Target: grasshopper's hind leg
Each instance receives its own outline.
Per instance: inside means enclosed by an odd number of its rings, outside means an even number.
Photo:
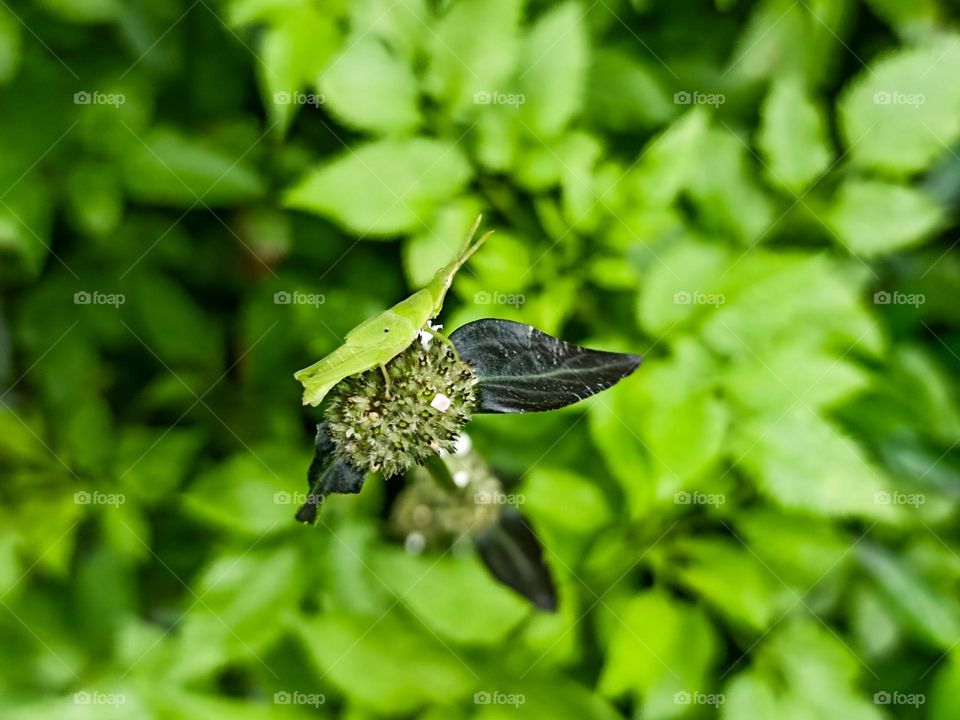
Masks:
[[[385,381],[386,391],[386,395],[389,400],[391,396],[391,384],[388,372],[386,368],[385,364],[381,363],[379,366]]]
[[[461,360],[458,350],[453,342],[445,335],[436,330],[434,330],[427,325],[422,328],[422,332],[426,332],[426,333],[442,342],[450,348],[459,363]]]

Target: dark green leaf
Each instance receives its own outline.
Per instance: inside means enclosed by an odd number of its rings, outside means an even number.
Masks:
[[[496,578],[521,594],[542,609],[553,611],[557,610],[557,595],[549,569],[543,559],[543,551],[540,541],[520,512],[506,507],[501,513],[497,522],[476,535],[474,539],[477,550],[485,565]]]
[[[298,521],[311,524],[315,522],[321,505],[328,494],[355,494],[360,492],[366,475],[334,455],[334,445],[328,434],[325,422],[317,425],[315,444],[315,454],[307,473],[309,492],[306,502],[298,511],[295,517]]]
[[[483,319],[464,325],[451,334],[451,338],[463,359],[473,366],[479,378],[479,400],[477,413],[519,413],[552,410],[566,406],[605,390],[633,372],[642,360],[639,355],[592,350],[565,342],[519,322],[497,319]]]

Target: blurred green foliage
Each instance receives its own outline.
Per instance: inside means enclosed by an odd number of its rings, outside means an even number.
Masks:
[[[4,719],[349,717],[766,718],[960,717],[960,539],[955,529],[960,490],[958,381],[960,271],[954,209],[960,194],[960,36],[952,0],[716,0],[571,2],[376,0],[23,0],[0,3],[0,378],[0,714]],[[301,411],[292,372],[331,350],[350,327],[401,298],[450,258],[477,211],[499,232],[458,278],[443,321],[451,329],[476,317],[512,317],[574,342],[647,355],[636,376],[572,409],[540,416],[483,416],[470,425],[474,444],[525,505],[561,589],[558,615],[539,613],[487,575],[469,549],[408,555],[383,518],[393,491],[380,481],[328,502],[315,529],[294,524],[292,494],[303,491],[316,414]]]

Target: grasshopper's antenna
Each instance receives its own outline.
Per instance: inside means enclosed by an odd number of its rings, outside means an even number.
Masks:
[[[474,242],[472,242],[482,220],[482,215],[479,215],[471,228],[463,247],[457,255],[449,264],[437,271],[433,279],[426,289],[430,290],[434,300],[435,314],[438,314],[442,306],[443,299],[453,280],[454,275],[483,244],[493,231],[487,231]]]
[[[489,236],[493,234],[493,230],[487,231],[474,242],[473,240],[484,216],[481,213],[476,219],[473,224],[461,249],[453,261],[439,272],[446,276],[450,276],[466,263],[469,258],[480,248]]]
[[[463,265],[484,243],[495,231],[491,230],[484,233],[473,245],[466,249],[460,260],[460,265]]]
[[[461,265],[472,252],[471,249],[471,244],[476,233],[483,219],[483,215],[479,214],[470,229],[466,238],[461,248],[456,257],[456,261],[458,265]]]

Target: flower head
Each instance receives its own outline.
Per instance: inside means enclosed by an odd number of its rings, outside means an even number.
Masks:
[[[457,438],[476,405],[475,387],[477,380],[473,368],[460,360],[447,343],[429,343],[414,343],[386,365],[389,387],[379,367],[348,378],[339,383],[330,394],[325,416],[337,453],[352,466],[362,470],[379,471],[386,477],[400,473],[442,451],[453,452]]]

